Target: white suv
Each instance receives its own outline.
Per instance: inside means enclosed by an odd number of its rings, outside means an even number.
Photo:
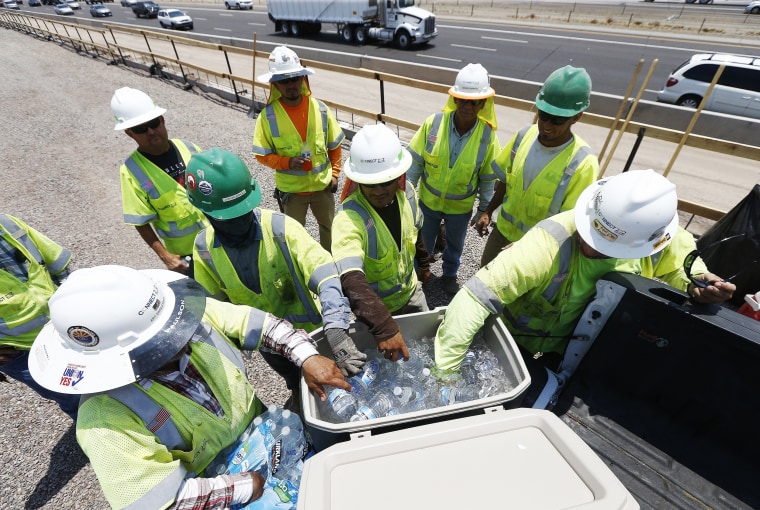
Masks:
[[[672,71],[664,87],[657,94],[658,101],[694,108],[697,108],[705,95],[710,84],[721,64],[727,65],[707,101],[704,109],[718,112],[756,118],[760,118],[760,58],[725,54],[709,53],[711,54],[696,54]]]
[[[238,10],[247,9],[252,10],[253,6],[253,0],[225,0],[225,5],[228,10],[235,6]]]

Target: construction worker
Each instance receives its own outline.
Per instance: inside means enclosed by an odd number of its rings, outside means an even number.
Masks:
[[[166,270],[136,270],[120,266],[101,266],[75,271],[50,300],[51,321],[42,330],[31,348],[30,371],[39,384],[54,391],[83,397],[76,428],[77,441],[89,459],[109,504],[114,508],[224,508],[244,505],[262,495],[263,478],[251,471],[229,476],[203,472],[218,455],[227,456],[226,448],[235,444],[263,406],[248,380],[240,349],[258,349],[262,344],[281,353],[303,370],[305,381],[320,398],[325,399],[324,384],[351,390],[333,361],[318,354],[315,344],[303,330],[294,329],[288,322],[251,307],[223,303],[208,297],[205,291],[196,281]]]
[[[55,401],[66,414],[76,420],[79,398],[50,391],[36,383],[30,374],[28,366],[29,352],[34,340],[48,319],[48,300],[60,284],[69,274],[69,266],[72,256],[69,250],[63,248],[19,219],[5,214],[0,214],[0,286],[2,293],[0,300],[0,380],[6,380],[1,376],[6,375],[26,385],[44,398]]]
[[[309,207],[319,226],[320,244],[329,252],[331,245],[331,228],[335,213],[335,200],[333,195],[337,190],[342,158],[341,144],[345,136],[332,113],[323,102],[313,97],[307,77],[315,73],[312,69],[302,66],[299,58],[294,51],[284,46],[278,46],[271,52],[269,59],[269,72],[259,76],[257,80],[270,83],[270,95],[266,108],[259,114],[254,131],[252,151],[259,162],[275,170],[276,195],[282,211],[304,225]]]
[[[261,199],[261,190],[245,163],[233,153],[216,148],[192,156],[186,174],[187,192],[191,203],[205,214],[211,226],[197,235],[194,248],[195,278],[213,297],[236,304],[253,306],[289,321],[296,327],[310,332],[324,324],[325,335],[333,349],[339,367],[348,377],[361,371],[366,355],[358,351],[347,332],[351,320],[349,304],[342,292],[340,282],[332,256],[317,243],[299,223],[281,213],[257,207]],[[261,353],[273,368],[285,378],[287,387],[294,392],[291,404],[297,407],[300,373],[285,358],[262,349]]]
[[[392,316],[429,310],[420,280],[429,278],[429,257],[420,233],[422,215],[418,208],[416,193],[412,186],[400,184],[411,163],[411,156],[407,150],[402,148],[398,137],[386,126],[380,124],[364,126],[353,138],[349,157],[344,166],[348,187],[359,186],[342,203],[335,219],[335,228],[341,235],[333,240],[332,253],[339,271],[344,294],[348,297],[351,309],[357,319],[367,325],[384,357],[392,361],[409,358],[409,353],[399,327]]]
[[[487,236],[491,215],[501,205],[501,211],[484,249],[480,267],[486,266],[507,244],[518,240],[534,225],[545,218],[573,208],[581,192],[598,179],[599,169],[598,159],[586,142],[572,132],[572,127],[590,105],[591,79],[585,70],[567,65],[551,73],[538,93],[535,102],[538,118],[537,123],[521,129],[500,152],[491,165],[498,178],[494,195],[475,227],[481,236]]]
[[[184,174],[186,165],[192,154],[200,150],[195,144],[177,139],[169,139],[163,115],[166,110],[157,106],[146,93],[125,86],[115,91],[111,101],[111,108],[116,121],[115,130],[122,130],[137,143],[137,148],[120,168],[120,174],[124,222],[135,227],[142,238],[159,257],[167,268],[192,277],[192,245],[197,232],[207,225],[203,215],[188,202],[184,186]]]
[[[406,178],[415,186],[419,185],[420,207],[424,215],[423,238],[431,257],[433,257],[441,222],[444,226],[445,238],[442,256],[442,283],[445,291],[454,295],[459,289],[457,276],[468,225],[472,226],[481,221],[493,196],[496,177],[491,168],[493,160],[500,150],[493,97],[495,93],[485,68],[479,64],[468,64],[458,74],[454,84],[449,90],[449,97],[443,111],[428,117],[410,141],[409,146],[413,161]],[[477,215],[472,216],[476,194],[479,202]]]
[[[678,226],[676,187],[672,182],[651,170],[638,170],[600,180],[585,190],[578,199],[574,210],[563,212],[542,221],[472,277],[450,303],[435,339],[436,368],[444,371],[457,369],[474,335],[490,315],[501,314],[516,342],[531,356],[553,370],[558,366],[577,321],[595,294],[597,280],[610,271],[639,274],[649,278],[656,278],[680,290],[685,290],[697,301],[705,303],[723,302],[732,296],[735,286],[708,272],[700,258],[695,261],[691,271],[709,285],[703,288],[696,286],[684,272],[684,259],[695,247],[694,236]]]

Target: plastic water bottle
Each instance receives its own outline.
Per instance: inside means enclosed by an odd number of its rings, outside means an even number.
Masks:
[[[356,411],[357,404],[356,397],[352,394],[341,388],[334,387],[330,387],[327,393],[327,402],[338,417],[347,422]]]
[[[479,379],[478,374],[478,370],[476,366],[478,359],[477,353],[473,350],[469,350],[465,353],[465,357],[460,366],[460,372],[465,382],[465,384],[470,385],[478,383]]]
[[[423,391],[414,385],[410,385],[406,386],[394,386],[393,393],[397,401],[397,407],[401,413],[411,412],[424,409],[425,407]]]
[[[375,359],[366,361],[364,366],[364,370],[360,373],[348,379],[348,383],[352,386],[354,392],[358,395],[367,392],[377,377],[380,370],[380,363]]]
[[[360,406],[356,413],[351,419],[351,421],[358,421],[369,420],[395,414],[398,412],[395,408],[395,403],[391,397],[385,393],[377,393],[364,405]]]
[[[286,424],[282,429],[279,438],[279,463],[273,471],[273,474],[280,479],[299,479],[302,471],[302,461],[309,448],[304,434],[290,428]]]
[[[410,355],[409,360],[405,361],[401,360],[397,362],[401,369],[403,374],[407,377],[414,378],[418,377],[424,367],[424,362],[422,358],[418,356],[414,355]]]
[[[446,386],[441,391],[441,404],[445,406],[451,405],[456,403],[475,400],[479,398],[479,391],[476,387],[466,386],[461,388]]]

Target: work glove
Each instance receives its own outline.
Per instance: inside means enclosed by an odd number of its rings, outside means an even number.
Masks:
[[[325,335],[331,347],[334,357],[336,363],[345,377],[349,377],[355,375],[361,371],[367,357],[365,353],[360,352],[356,347],[352,339],[345,330],[338,328],[325,329]]]

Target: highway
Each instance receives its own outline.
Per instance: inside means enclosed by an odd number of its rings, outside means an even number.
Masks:
[[[225,38],[250,42],[256,34],[259,49],[267,51],[276,45],[287,44],[298,52],[299,48],[319,49],[325,52],[325,61],[330,61],[329,52],[363,55],[373,58],[417,64],[416,78],[425,78],[427,68],[457,70],[470,62],[478,62],[484,65],[493,77],[540,83],[555,69],[567,64],[586,68],[592,77],[594,92],[619,96],[624,93],[640,59],[644,59],[647,66],[655,59],[659,60],[642,99],[655,100],[655,92],[664,84],[670,71],[695,53],[716,51],[749,55],[760,55],[760,45],[715,38],[672,36],[667,33],[649,33],[603,30],[570,26],[534,26],[506,21],[473,21],[438,17],[437,22],[439,36],[428,45],[404,52],[384,43],[371,43],[361,46],[342,43],[333,25],[324,25],[322,33],[314,37],[293,38],[274,32],[274,26],[260,6],[251,11],[226,10],[220,1],[220,6],[170,3],[172,7],[183,9],[194,19],[196,29],[187,35],[205,40]],[[113,3],[106,3],[113,11],[113,18],[91,18],[85,2],[75,16],[105,23],[123,23],[138,27],[161,30],[156,19],[137,19],[129,8]],[[742,16],[743,5],[717,0],[712,5],[688,4],[688,8],[727,16]],[[629,2],[625,9],[660,9],[664,20],[674,9],[683,9],[683,3],[659,2]],[[24,4],[23,9],[38,12],[52,12],[52,6],[30,8]],[[583,3],[611,5],[609,1],[587,0]],[[497,94],[510,95],[510,90],[499,90],[497,85]]]

